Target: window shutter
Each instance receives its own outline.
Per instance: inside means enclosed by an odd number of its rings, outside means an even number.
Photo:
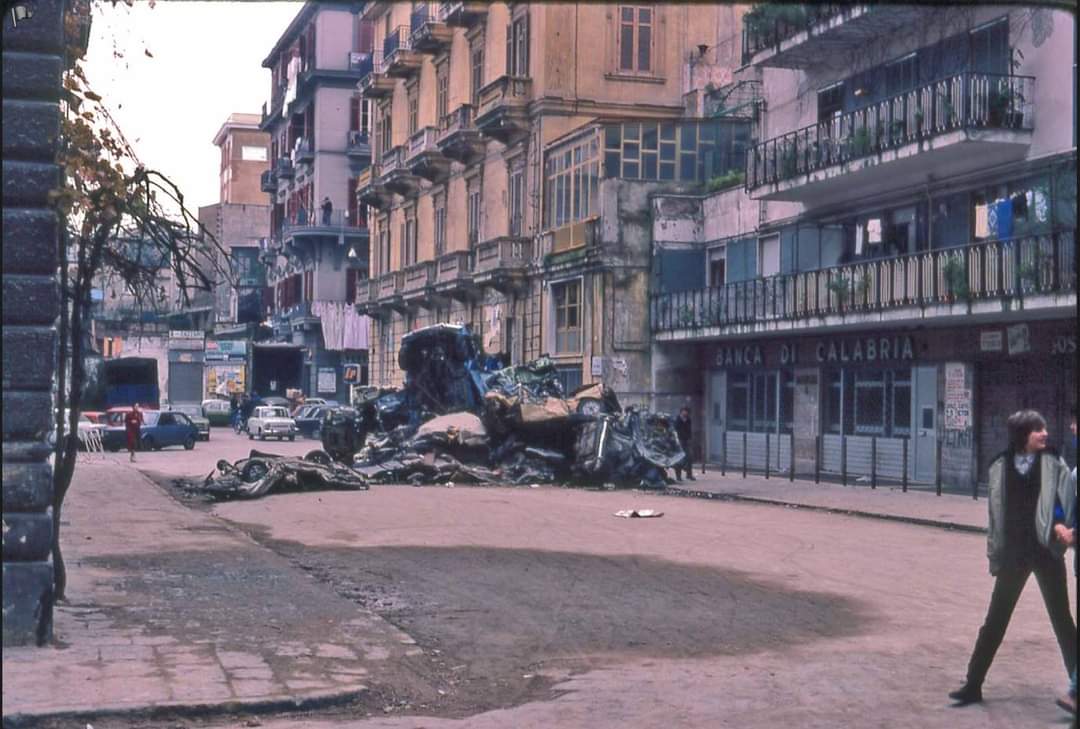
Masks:
[[[527,12],[522,18],[523,27],[522,62],[521,75],[526,76],[530,75],[529,57],[530,53],[530,17]]]
[[[513,61],[513,25],[509,23],[506,27],[506,75],[514,75],[515,71]]]

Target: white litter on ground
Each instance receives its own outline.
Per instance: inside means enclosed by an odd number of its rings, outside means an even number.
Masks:
[[[663,516],[663,512],[651,509],[629,509],[615,512],[614,516],[625,518],[654,518]]]

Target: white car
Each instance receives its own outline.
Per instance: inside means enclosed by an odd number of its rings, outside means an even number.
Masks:
[[[247,424],[249,439],[257,438],[264,441],[267,437],[275,437],[279,439],[287,438],[291,441],[295,440],[297,429],[296,422],[290,417],[286,408],[278,406],[258,406],[254,411]]]

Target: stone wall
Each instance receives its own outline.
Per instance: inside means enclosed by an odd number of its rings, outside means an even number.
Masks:
[[[55,162],[60,119],[58,101],[63,67],[63,0],[39,0],[33,4],[34,16],[15,25],[9,12],[3,16],[3,123],[2,132],[3,203],[2,252],[3,305],[2,309],[3,565],[3,645],[48,642],[52,633],[53,572],[50,560],[51,534],[52,469],[45,440],[52,415],[57,336],[55,325],[59,310],[58,265],[58,218],[48,206],[48,192],[58,185],[59,169]]]

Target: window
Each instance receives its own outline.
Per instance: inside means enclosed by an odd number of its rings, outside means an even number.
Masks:
[[[557,228],[598,214],[598,193],[600,176],[598,139],[594,132],[567,145],[548,153],[545,166],[546,174],[546,218],[549,227]]]
[[[996,74],[1010,74],[1010,53],[1008,45],[1008,18],[1004,18],[970,32],[970,69],[977,72]]]
[[[449,62],[443,62],[436,67],[436,109],[437,119],[440,125],[448,113],[449,87]]]
[[[855,433],[862,435],[883,435],[885,431],[885,381],[884,372],[880,371],[856,372],[854,376],[854,417]]]
[[[710,287],[720,287],[725,285],[726,281],[726,248],[722,246],[709,251],[709,260],[708,279]]]
[[[619,71],[624,72],[648,73],[652,71],[654,11],[650,6],[619,6],[620,15],[618,47],[619,57]]]
[[[417,263],[418,259],[417,226],[416,207],[406,210],[406,219],[402,227],[402,266],[408,266]]]
[[[359,96],[353,96],[350,100],[350,131],[357,131],[365,135],[370,134],[370,101]]]
[[[749,430],[749,405],[750,399],[749,394],[750,386],[748,373],[728,373],[727,380],[727,425],[729,430],[744,431]]]
[[[410,137],[416,133],[418,129],[419,92],[419,83],[411,85],[407,90],[408,110],[408,133]]]
[[[392,148],[392,126],[391,105],[387,103],[380,108],[379,123],[379,157],[380,161]]]
[[[836,116],[840,115],[843,110],[844,84],[840,82],[820,90],[817,95],[818,119],[819,122],[826,121]]]
[[[777,371],[769,372],[756,372],[751,375],[752,383],[752,421],[750,430],[757,432],[776,432],[777,404]]]
[[[509,182],[509,203],[508,207],[509,217],[509,235],[514,236],[523,236],[524,190],[524,168],[511,171]]]
[[[582,366],[559,366],[556,371],[561,385],[565,394],[569,395],[582,386]]]
[[[468,209],[467,214],[468,240],[470,247],[475,246],[480,240],[482,205],[482,184],[481,179],[478,174],[467,182],[467,199]]]
[[[435,195],[434,202],[434,242],[435,256],[440,258],[446,251],[446,223],[447,219],[446,202],[445,194]]]
[[[391,243],[390,238],[389,223],[384,219],[379,226],[379,271],[384,274],[391,272]]]
[[[839,434],[843,432],[843,414],[842,410],[843,376],[842,371],[827,371],[825,379],[825,428],[826,432]]]
[[[392,350],[393,342],[392,324],[388,321],[380,325],[380,347],[381,351],[380,370],[380,377],[383,384],[389,382],[391,370],[391,363],[394,359]]]
[[[479,99],[480,91],[484,83],[484,58],[483,37],[481,36],[474,40],[470,48],[470,57],[471,99],[474,107],[479,106]]]
[[[529,37],[528,13],[520,16],[507,26],[506,39],[506,60],[507,64],[506,73],[511,76],[527,77],[529,73],[528,65],[529,61],[528,55]]]
[[[581,281],[573,281],[551,286],[555,309],[555,332],[556,336],[555,353],[577,353],[581,351]]]
[[[886,93],[891,96],[896,95],[914,88],[919,84],[918,62],[918,55],[914,52],[900,59],[886,65]]]

